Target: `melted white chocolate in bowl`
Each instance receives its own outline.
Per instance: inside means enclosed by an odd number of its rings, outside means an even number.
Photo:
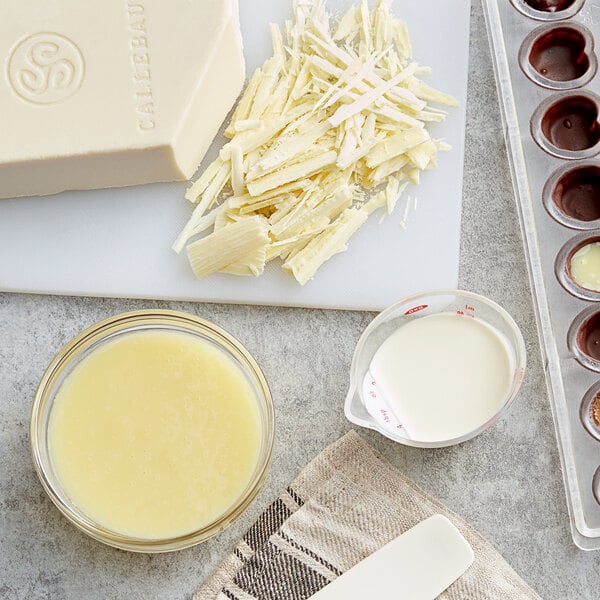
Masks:
[[[64,380],[58,392],[51,412],[48,432],[50,459],[64,491],[81,512],[104,528],[123,535],[150,540],[171,538],[195,531],[209,524],[226,512],[242,496],[253,476],[258,462],[262,432],[256,394],[239,366],[221,350],[194,335],[165,330],[132,332],[107,341],[87,355]]]

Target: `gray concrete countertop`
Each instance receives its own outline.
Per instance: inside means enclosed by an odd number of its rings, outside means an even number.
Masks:
[[[342,411],[353,347],[373,315],[368,313],[109,299],[72,298],[0,294],[0,598],[98,599],[103,598],[189,598],[255,518],[313,456],[348,430]],[[30,460],[27,431],[31,399],[42,372],[55,352],[73,335],[100,319],[123,311],[150,307],[175,308],[212,320],[240,339],[258,359],[270,383],[277,409],[278,429],[273,463],[266,485],[245,515],[225,533],[204,544],[179,553],[155,556],[130,554],[106,547],[77,532],[54,508],[37,479]],[[545,600],[598,599],[600,592],[599,554],[578,551],[571,539],[558,454],[541,365],[533,311],[505,148],[501,132],[495,84],[480,0],[473,0],[460,286],[495,299],[515,317],[526,338],[529,364],[521,394],[506,416],[492,429],[462,446],[439,450],[420,450],[403,447],[367,430],[360,433],[410,478],[472,524],[495,545],[513,567]]]

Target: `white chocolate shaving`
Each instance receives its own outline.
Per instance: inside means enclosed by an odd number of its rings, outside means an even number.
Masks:
[[[257,276],[263,272],[266,262],[280,257],[286,270],[303,286],[329,258],[346,249],[349,239],[374,211],[383,209],[383,217],[392,213],[409,182],[418,183],[421,170],[436,167],[438,152],[451,149],[444,141],[431,139],[426,123],[444,120],[446,112],[428,103],[456,107],[456,99],[425,84],[419,77],[430,71],[414,62],[406,25],[390,14],[391,0],[377,0],[371,11],[366,0],[362,0],[348,10],[332,29],[324,0],[293,0],[293,20],[287,21],[283,30],[271,24],[273,56],[255,71],[239,101],[224,135],[231,140],[222,147],[218,157],[188,189],[185,197],[198,205],[173,247],[179,253],[192,237],[205,235],[188,246],[188,254],[194,273],[200,278],[215,272]],[[405,227],[411,202],[407,199],[401,226]]]

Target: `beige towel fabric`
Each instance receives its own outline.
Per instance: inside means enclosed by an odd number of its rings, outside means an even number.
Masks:
[[[436,513],[443,514],[453,522],[472,546],[476,560],[465,574],[438,598],[445,600],[540,600],[486,540],[461,519],[425,493],[386,461],[379,458],[357,433],[351,431],[326,449],[309,464],[275,502],[268,507],[239,543],[232,554],[223,561],[216,571],[194,596],[194,600],[305,600],[361,560],[424,519]]]

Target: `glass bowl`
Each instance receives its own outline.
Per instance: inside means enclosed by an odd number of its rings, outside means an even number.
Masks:
[[[510,315],[496,303],[479,295],[469,292],[454,290],[438,290],[411,296],[396,303],[379,314],[369,325],[360,338],[354,353],[350,375],[350,385],[345,404],[345,416],[352,423],[375,430],[392,440],[408,446],[434,448],[454,445],[472,438],[492,426],[502,415],[515,398],[523,380],[526,364],[526,355],[523,337],[518,327]],[[406,323],[434,314],[455,314],[468,318],[475,318],[493,329],[500,339],[508,352],[511,370],[511,382],[498,411],[492,417],[475,429],[459,437],[429,441],[410,438],[389,402],[378,392],[369,370],[372,359],[385,340]]]
[[[154,553],[180,550],[201,542],[221,532],[245,511],[257,494],[265,479],[270,462],[275,433],[274,410],[271,394],[265,378],[256,362],[245,348],[233,337],[212,323],[185,313],[166,310],[148,310],[131,312],[118,315],[95,324],[78,335],[64,346],[52,360],[42,377],[34,398],[31,414],[30,429],[30,441],[34,465],[44,489],[63,515],[78,528],[96,540],[120,549],[137,552]],[[224,352],[241,370],[253,390],[257,404],[261,432],[258,456],[250,481],[234,503],[222,514],[213,521],[195,531],[176,537],[165,539],[134,538],[108,529],[87,516],[68,496],[62,488],[60,480],[53,465],[49,448],[48,427],[55,397],[62,383],[78,363],[105,342],[130,333],[149,330],[173,331],[197,337]]]

